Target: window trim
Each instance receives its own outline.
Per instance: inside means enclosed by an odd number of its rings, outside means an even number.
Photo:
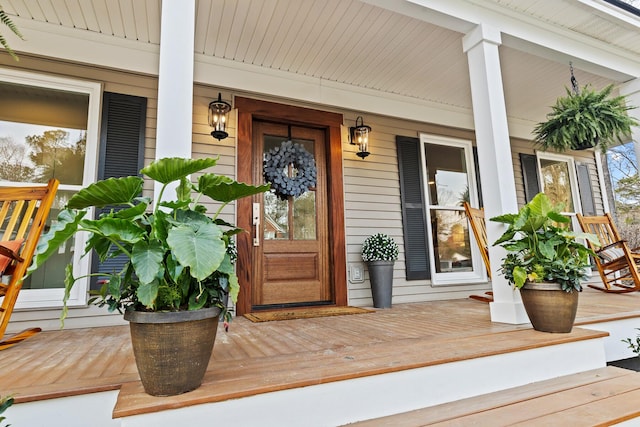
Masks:
[[[542,174],[541,159],[566,162],[568,168],[574,208],[573,212],[565,211],[564,214],[574,217],[576,213],[582,213],[582,208],[577,177],[575,159],[571,156],[554,153],[543,152],[538,150],[537,149],[536,154],[539,184],[541,193],[545,191],[545,183]]]
[[[475,174],[473,147],[472,140],[456,138],[424,133],[420,133],[420,159],[422,171],[425,211],[428,233],[430,237],[428,241],[428,252],[431,271],[431,280],[432,286],[464,285],[483,282],[487,282],[487,274],[481,256],[479,248],[469,228],[469,238],[471,246],[473,271],[468,272],[438,273],[436,269],[436,260],[434,250],[431,223],[431,209],[439,209],[439,205],[432,205],[430,199],[425,151],[425,144],[434,144],[462,148],[465,154],[465,164],[469,188],[469,195],[472,206],[478,206],[479,201],[477,181]],[[460,207],[460,211],[464,212],[464,208]]]
[[[86,150],[84,164],[84,173],[82,185],[60,185],[58,190],[77,190],[97,180],[98,166],[100,118],[102,87],[101,83],[19,70],[9,69],[0,67],[0,81],[10,83],[49,89],[85,94],[89,96],[86,136]],[[57,307],[61,307],[64,293],[64,288],[56,288],[52,289],[22,289],[16,304],[16,309],[27,309]],[[73,259],[74,277],[87,276],[91,270],[91,254],[83,255],[87,237],[84,232],[76,236],[74,245],[75,251]],[[83,306],[87,304],[87,294],[89,287],[89,278],[78,279],[72,290],[67,305],[72,306]],[[13,183],[9,185],[20,185]]]

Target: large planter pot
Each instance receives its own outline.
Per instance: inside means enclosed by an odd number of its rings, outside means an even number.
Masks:
[[[368,267],[374,307],[377,308],[391,308],[392,304],[392,295],[393,273],[394,261],[370,261],[367,263]]]
[[[214,307],[191,311],[167,312],[150,312],[126,311],[124,317],[130,324],[130,330],[135,360],[144,389],[148,394],[156,396],[167,396],[181,394],[198,388],[201,384],[211,356],[221,309]]]
[[[578,291],[567,292],[562,290],[560,285],[556,283],[531,283],[527,282],[520,290],[523,303],[530,320],[534,329],[542,332],[563,333],[571,332],[576,315],[578,303]]]

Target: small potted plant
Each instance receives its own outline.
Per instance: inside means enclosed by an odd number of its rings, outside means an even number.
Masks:
[[[632,126],[638,125],[637,121],[628,115],[628,111],[636,107],[626,105],[626,98],[622,96],[610,97],[614,85],[610,85],[599,91],[593,90],[587,86],[581,90],[571,91],[566,88],[567,96],[558,98],[545,122],[538,123],[533,130],[534,142],[541,146],[543,150],[553,149],[560,152],[568,150],[580,150],[595,147],[598,143],[603,153],[616,139],[622,142],[622,138],[630,134]]]
[[[493,244],[506,248],[507,254],[501,265],[501,272],[509,283],[520,290],[524,306],[535,330],[547,332],[570,332],[574,323],[578,301],[578,292],[582,289],[581,282],[586,276],[586,270],[591,267],[589,257],[594,252],[576,239],[587,239],[598,245],[598,239],[594,234],[570,232],[570,218],[560,213],[561,207],[554,207],[548,198],[544,193],[539,193],[516,214],[507,214],[491,218],[491,221],[507,224],[507,231]]]
[[[200,175],[196,185],[190,181],[189,176],[215,166],[217,158],[199,159],[167,158],[155,161],[140,171],[143,175],[162,184],[157,204],[147,197],[141,197],[144,179],[139,176],[112,178],[94,183],[76,193],[69,201],[48,233],[42,236],[30,271],[37,268],[64,243],[78,232],[90,233],[84,253],[94,251],[101,261],[118,256],[126,257],[124,268],[109,274],[97,273],[91,276],[107,277],[100,291],[90,302],[121,312],[129,322],[135,359],[145,391],[153,395],[174,395],[195,389],[200,385],[210,359],[220,314],[227,321],[230,317],[225,303],[227,296],[235,302],[239,288],[233,265],[235,253],[231,237],[241,230],[218,218],[219,212],[231,201],[268,190],[269,184],[257,187],[237,182],[227,177],[210,173]],[[73,277],[73,265],[68,265],[65,277],[65,296],[62,320],[67,314],[66,299],[78,277]],[[214,216],[209,216],[200,201],[202,195],[221,203]],[[165,200],[163,196],[171,183],[177,183],[175,200]],[[96,219],[91,219],[91,209],[111,207]]]
[[[393,270],[394,264],[398,257],[399,251],[397,243],[388,235],[382,233],[378,233],[366,238],[362,247],[362,259],[367,263],[368,267],[373,299],[374,307],[379,308],[390,308],[392,304],[392,294]]]

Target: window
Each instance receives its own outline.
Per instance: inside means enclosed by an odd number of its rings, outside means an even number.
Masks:
[[[571,215],[580,211],[579,193],[577,187],[576,169],[572,157],[554,154],[538,152],[537,154],[539,166],[541,189],[549,198],[553,204],[562,204],[565,213]]]
[[[463,204],[466,200],[476,207],[478,202],[476,180],[473,165],[472,145],[470,141],[461,140],[430,135],[421,135],[422,153],[426,193],[426,212],[428,229],[432,279],[434,285],[445,285],[476,282],[483,279],[486,273],[475,241],[470,233],[469,224],[464,211]]]
[[[57,178],[61,183],[48,220],[49,226],[70,197],[82,187],[94,181],[96,174],[98,139],[98,122],[101,88],[100,84],[9,70],[0,69],[0,172],[0,185],[17,185],[45,183],[51,178]],[[35,308],[61,305],[64,285],[64,270],[67,265],[73,263],[75,276],[86,275],[91,267],[89,257],[81,258],[85,236],[78,236],[73,244],[69,244],[25,281],[16,308]],[[86,304],[87,281],[77,282],[69,301],[71,305]]]

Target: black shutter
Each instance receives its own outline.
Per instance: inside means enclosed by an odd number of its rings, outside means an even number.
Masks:
[[[596,211],[591,182],[589,169],[589,165],[585,163],[580,163],[576,162],[576,168],[579,190],[582,209],[582,213],[587,216],[591,216],[596,215]]]
[[[536,194],[540,193],[540,186],[538,176],[538,170],[537,157],[534,155],[520,153],[520,158],[523,177],[526,203],[530,202]]]
[[[431,277],[428,253],[428,239],[424,195],[420,150],[420,142],[418,138],[396,136],[397,150],[399,169],[402,210],[405,253],[406,280],[428,279]]]
[[[105,92],[103,98],[100,143],[100,154],[98,174],[99,179],[137,175],[144,164],[144,152],[147,98],[114,93]],[[110,259],[103,263],[98,262],[95,256],[92,271],[110,273],[116,271],[120,271],[127,259],[125,255]],[[91,289],[97,288],[96,280],[92,280]],[[97,217],[102,211],[108,211],[109,207],[95,213]]]
[[[477,191],[478,195],[479,207],[483,207],[484,205],[483,203],[482,190],[480,174],[478,156],[477,147],[473,147],[473,154],[475,173],[477,184]]]

